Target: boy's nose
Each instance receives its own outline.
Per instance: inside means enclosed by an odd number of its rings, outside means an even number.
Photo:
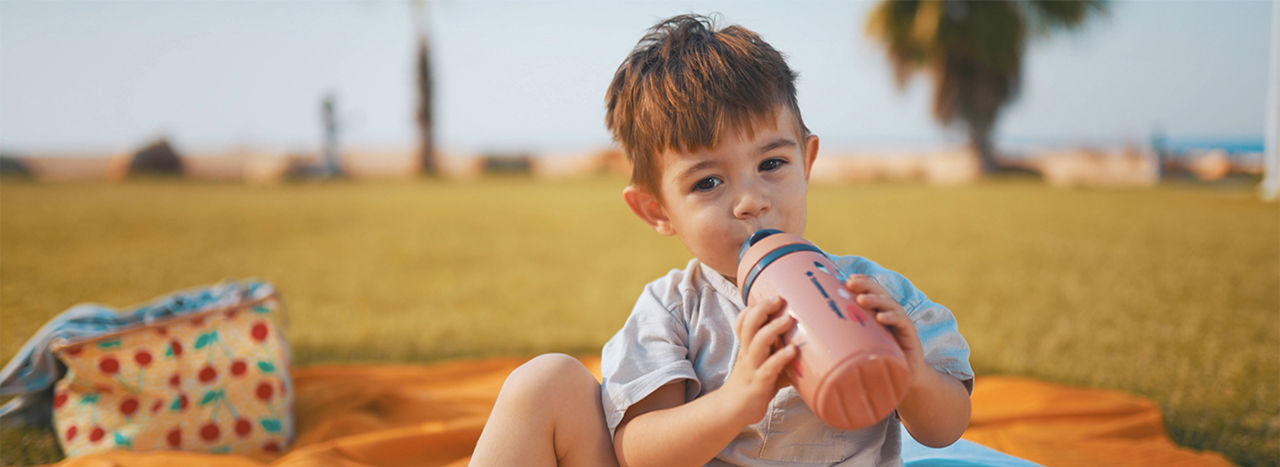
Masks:
[[[760,190],[751,188],[742,190],[737,199],[734,208],[734,215],[738,218],[750,218],[758,216],[769,210],[770,204],[767,196]]]

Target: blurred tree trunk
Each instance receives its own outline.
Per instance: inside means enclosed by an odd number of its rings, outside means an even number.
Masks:
[[[1262,199],[1269,201],[1275,201],[1280,198],[1280,3],[1272,3],[1273,10],[1271,26],[1271,52],[1267,103],[1266,118],[1264,157],[1264,178],[1260,187]]]
[[[323,166],[323,177],[337,177],[343,175],[339,159],[338,135],[339,127],[336,109],[336,96],[328,93],[324,98],[322,104],[322,120],[324,128],[324,141],[322,150]]]
[[[420,136],[420,155],[421,169],[425,174],[434,175],[438,173],[438,166],[434,149],[433,126],[433,103],[432,76],[427,29],[427,0],[415,0],[412,4],[414,8],[414,25],[417,38],[416,64],[415,68],[416,76],[416,86],[418,93],[418,106],[417,119]]]
[[[998,160],[991,135],[991,129],[971,126],[968,133],[969,144],[968,144],[970,152],[977,158],[980,163],[980,167],[983,174],[991,174],[999,172],[1003,168]]]

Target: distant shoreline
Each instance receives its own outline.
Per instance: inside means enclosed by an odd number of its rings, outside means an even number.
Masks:
[[[1264,138],[1259,136],[1235,138],[1170,138],[1163,141],[1163,146],[1170,154],[1187,154],[1222,150],[1228,156],[1265,152]],[[823,145],[823,152],[832,155],[883,153],[898,155],[908,152],[927,152],[964,146],[963,141],[945,142],[908,142],[890,143],[872,142],[856,145]],[[1135,145],[1152,146],[1153,140],[1127,141],[1052,140],[1015,140],[996,143],[997,147],[1008,153],[1007,156],[1017,157],[1019,152],[1034,149],[1080,148],[1101,148],[1131,146]],[[0,148],[0,156],[41,159],[46,158],[110,158],[128,151],[83,148],[79,149],[52,149],[16,150],[8,148]],[[234,149],[200,150],[188,152],[192,156],[255,153],[285,153],[290,151],[255,150],[249,147],[239,146]],[[534,157],[555,157],[562,154],[590,151],[584,148],[559,150],[550,148],[519,151],[522,155]],[[387,153],[414,152],[412,148],[396,148],[388,147],[370,148],[351,146],[343,148],[344,153],[358,154],[370,152]],[[443,153],[478,157],[491,153],[504,153],[509,151],[481,151],[473,150],[455,151],[443,147]]]

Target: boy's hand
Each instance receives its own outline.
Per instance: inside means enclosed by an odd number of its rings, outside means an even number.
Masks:
[[[845,285],[847,289],[855,294],[855,300],[858,305],[874,313],[877,322],[889,327],[905,355],[911,375],[910,389],[898,407],[897,412],[904,426],[914,439],[926,446],[938,448],[951,444],[961,436],[969,422],[971,407],[968,393],[960,380],[931,368],[924,361],[922,347],[917,330],[901,306],[882,286],[867,275],[856,275],[849,278]]]
[[[795,325],[794,318],[785,313],[780,313],[784,308],[784,301],[778,297],[746,307],[738,316],[733,328],[740,344],[739,352],[735,363],[721,390],[725,391],[736,419],[742,427],[757,422],[763,418],[769,402],[787,381],[781,374],[782,370],[797,356],[794,343],[772,352],[775,342]]]
[[[868,275],[853,275],[846,282],[845,287],[855,295],[855,302],[861,307],[873,313],[877,321],[890,329],[907,360],[913,386],[924,378],[923,372],[932,370],[925,362],[921,343],[914,325],[908,317],[902,307],[882,286]]]

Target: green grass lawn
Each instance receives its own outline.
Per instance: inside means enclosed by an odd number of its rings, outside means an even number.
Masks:
[[[285,299],[290,339],[297,363],[417,361],[554,351],[594,354],[625,319],[644,284],[685,263],[690,256],[675,239],[657,236],[631,215],[621,201],[622,178],[549,183],[519,177],[464,182],[294,184],[270,187],[153,181],[122,184],[37,184],[7,180],[0,184],[0,353],[7,361],[43,322],[74,304],[90,301],[125,307],[170,291],[232,278],[257,278],[275,283]],[[1251,185],[1174,185],[1148,190],[1063,190],[1028,181],[996,181],[961,187],[885,184],[842,187],[812,187],[807,236],[828,251],[866,256],[911,278],[931,299],[951,307],[972,347],[974,368],[982,374],[1022,375],[1067,384],[1119,389],[1150,397],[1162,407],[1169,432],[1182,446],[1219,451],[1241,464],[1268,464],[1280,459],[1280,207],[1257,201]],[[0,464],[57,459],[56,447],[38,434],[9,432],[0,437]]]

